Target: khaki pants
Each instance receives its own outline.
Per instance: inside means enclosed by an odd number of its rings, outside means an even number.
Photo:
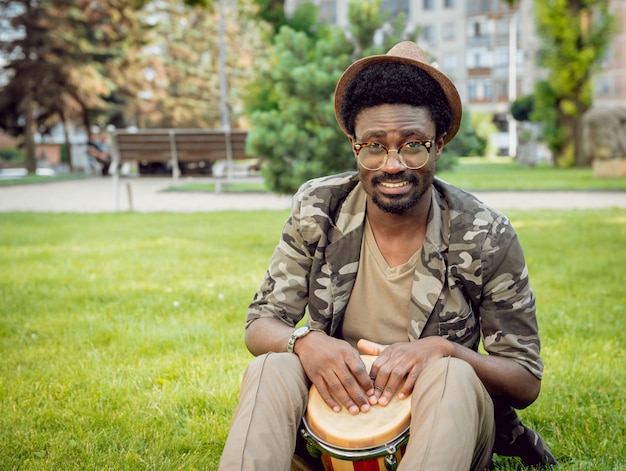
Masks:
[[[495,434],[492,401],[472,367],[462,360],[447,358],[434,361],[420,374],[412,393],[410,436],[406,451],[397,470],[460,471],[485,469],[490,463]],[[285,353],[271,353],[254,358],[246,370],[242,383],[239,402],[219,466],[219,471],[286,471],[290,470],[300,423],[305,412],[310,384],[296,355]]]

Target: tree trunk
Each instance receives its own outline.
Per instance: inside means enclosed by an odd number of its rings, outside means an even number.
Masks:
[[[63,126],[64,138],[65,146],[67,150],[68,162],[68,166],[70,173],[73,173],[73,161],[72,156],[73,150],[70,141],[69,136],[67,119],[64,114],[61,117]]]
[[[34,114],[33,110],[34,106],[31,93],[27,93],[22,103],[22,109],[25,121],[24,132],[24,139],[26,154],[26,169],[29,174],[36,174],[37,164],[34,131]]]
[[[587,158],[584,146],[584,138],[583,134],[584,130],[583,119],[583,115],[581,114],[575,119],[574,124],[573,134],[574,144],[574,165],[577,167],[587,167],[591,165],[591,160]]]

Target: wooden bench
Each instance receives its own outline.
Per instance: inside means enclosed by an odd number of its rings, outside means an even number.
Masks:
[[[137,161],[141,173],[170,173],[176,178],[182,173],[198,173],[211,175],[213,163],[217,161],[229,160],[226,132],[222,130],[206,129],[173,129],[164,129],[117,130],[112,133],[112,145],[114,157],[119,164],[129,161]],[[230,130],[230,152],[232,160],[254,160],[256,157],[246,154],[246,146],[247,130],[239,129]]]

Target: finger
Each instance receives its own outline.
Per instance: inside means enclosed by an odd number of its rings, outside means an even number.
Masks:
[[[352,373],[357,382],[360,386],[367,396],[371,396],[374,392],[374,383],[367,368],[360,355],[357,355],[353,358],[347,359],[346,363],[349,369]]]
[[[407,373],[406,366],[398,359],[385,361],[381,358],[378,359],[383,362],[377,366],[378,368],[375,380],[375,390],[379,393],[377,403],[383,406],[387,405],[406,380]]]
[[[357,348],[364,354],[375,356],[379,356],[388,346],[380,344],[364,339],[360,339],[357,344]]]
[[[350,371],[346,367],[345,372],[338,373],[343,376],[339,377],[334,371],[330,379],[326,379],[326,384],[322,387],[325,393],[320,392],[320,394],[327,404],[332,407],[334,411],[339,411],[342,405],[350,414],[355,415],[361,411],[366,412],[369,410],[370,406],[367,396]],[[334,404],[338,405],[339,409],[335,408]]]
[[[369,410],[369,403],[368,398],[351,372],[347,370],[345,374],[335,382],[329,384],[330,393],[347,409],[350,414],[355,415],[361,411],[365,412]]]
[[[337,413],[341,411],[341,406],[334,399],[323,381],[322,383],[314,382],[314,383],[319,394],[322,399],[327,405],[330,408]]]
[[[413,368],[408,374],[404,383],[398,393],[398,397],[401,399],[405,399],[411,395],[418,377],[421,371],[417,368]]]

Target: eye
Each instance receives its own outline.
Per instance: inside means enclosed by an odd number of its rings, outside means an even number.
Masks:
[[[414,149],[417,150],[421,148],[431,149],[430,148],[432,144],[431,141],[410,141],[412,142],[407,142],[404,146],[410,149]]]
[[[368,152],[372,154],[382,154],[386,152],[385,148],[380,144],[378,143],[369,143],[365,145],[364,144],[363,148],[367,149]]]

